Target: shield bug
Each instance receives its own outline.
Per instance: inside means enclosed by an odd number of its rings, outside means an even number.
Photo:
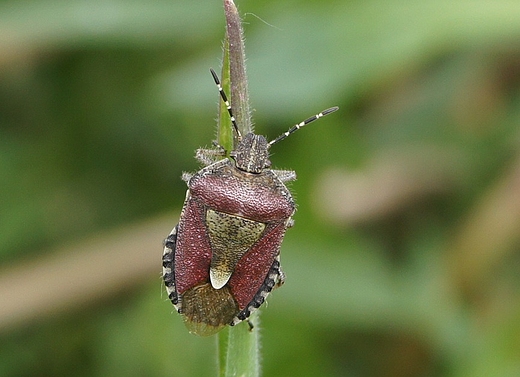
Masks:
[[[190,332],[203,336],[214,334],[227,325],[234,325],[248,318],[252,312],[261,306],[272,289],[284,283],[284,275],[280,267],[280,246],[287,228],[292,226],[295,202],[284,183],[296,179],[296,174],[292,171],[270,169],[269,148],[300,128],[338,109],[337,107],[330,108],[299,123],[280,136],[269,142],[262,136],[251,133],[241,136],[230,105],[215,72],[211,70],[222,99],[227,108],[238,143],[227,159],[222,146],[212,150],[199,149],[195,157],[206,166],[194,174],[184,174],[182,179],[187,182],[188,188],[179,223],[164,241],[163,266],[163,278],[169,298],[184,320]]]

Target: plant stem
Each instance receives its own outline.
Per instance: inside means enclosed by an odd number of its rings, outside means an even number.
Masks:
[[[226,34],[224,44],[224,53],[221,79],[223,89],[230,94],[230,102],[240,133],[244,135],[252,131],[252,124],[250,116],[248,89],[245,67],[244,41],[240,18],[236,7],[232,0],[224,0],[224,5],[226,20]],[[259,361],[259,337],[258,314],[254,313],[249,319],[255,328],[251,329],[247,322],[243,322],[233,327],[228,327],[219,332],[217,342],[219,373],[219,377],[244,376],[255,377],[259,375],[260,366]],[[219,117],[217,133],[219,144],[225,148],[228,155],[238,141],[232,127],[226,108],[220,100]]]
[[[259,339],[258,312],[254,312],[249,319],[255,327],[252,330],[247,322],[243,322],[233,327],[227,327],[219,333],[217,343],[219,366],[219,377],[246,376],[251,377],[255,377],[259,376],[260,366],[259,359]]]
[[[252,124],[250,114],[248,87],[245,65],[245,52],[243,32],[241,24],[241,20],[236,7],[232,0],[224,0],[224,6],[226,17],[226,38],[228,50],[229,66],[231,86],[231,104],[240,132],[244,135],[252,131]]]

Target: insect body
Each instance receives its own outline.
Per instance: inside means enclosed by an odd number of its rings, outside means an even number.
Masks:
[[[223,155],[221,150],[199,150],[196,157],[207,166],[193,175],[182,176],[189,186],[179,223],[165,240],[163,258],[163,277],[169,298],[182,316],[190,332],[203,336],[214,334],[227,325],[234,325],[248,318],[252,312],[261,306],[272,289],[284,283],[284,275],[280,267],[280,246],[287,228],[293,225],[292,215],[295,211],[295,203],[284,182],[296,179],[295,172],[271,170],[268,151],[271,146],[305,125],[339,109],[335,107],[328,109],[296,125],[270,143],[262,136],[249,133],[243,137],[239,132],[228,101],[215,72],[210,70],[228,109],[238,142],[230,157],[215,161],[215,156]]]

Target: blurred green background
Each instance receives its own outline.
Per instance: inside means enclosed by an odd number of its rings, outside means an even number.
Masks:
[[[263,376],[520,376],[520,3],[516,1],[263,1],[236,1],[244,19],[250,94],[257,133],[274,138],[295,123],[336,104],[341,110],[273,147],[273,166],[297,170],[298,180],[291,185],[300,209],[282,247],[282,264],[287,275],[286,285],[272,294],[261,315]],[[162,290],[161,274],[162,240],[178,220],[186,189],[180,173],[198,170],[194,149],[210,145],[215,136],[218,96],[208,68],[220,68],[224,30],[223,8],[220,0],[172,1],[5,1],[0,6],[0,376],[216,376],[215,339],[190,336]]]

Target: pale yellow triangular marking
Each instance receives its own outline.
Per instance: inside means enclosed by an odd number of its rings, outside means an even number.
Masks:
[[[232,275],[236,265],[245,253],[250,249],[253,244],[259,240],[265,228],[265,224],[243,218],[239,216],[227,214],[209,209],[206,214],[206,222],[213,253],[210,268],[210,277],[211,285],[216,289],[222,288],[229,280]]]

